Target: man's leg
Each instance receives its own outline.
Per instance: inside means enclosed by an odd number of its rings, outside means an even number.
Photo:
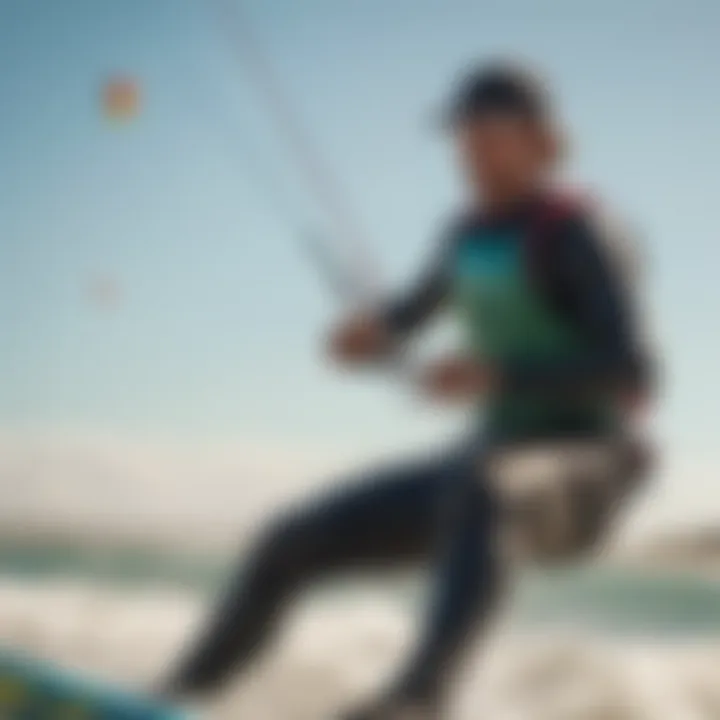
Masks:
[[[353,720],[388,720],[441,718],[447,686],[464,655],[464,651],[477,637],[492,610],[500,592],[500,556],[496,541],[498,536],[499,512],[491,495],[489,484],[476,463],[469,459],[455,465],[450,493],[444,499],[443,535],[435,596],[420,642],[397,681],[380,701],[347,717]]]
[[[232,581],[199,641],[189,652],[170,680],[167,692],[180,695],[214,691],[234,672],[240,671],[266,643],[286,602],[309,582],[334,570],[364,566],[390,565],[429,557],[435,546],[440,507],[456,465],[452,461],[436,459],[368,475],[272,523],[250,554],[249,560]]]
[[[507,504],[501,509],[491,490],[501,478],[490,481],[481,457],[447,468],[446,476],[453,479],[450,492],[444,499],[447,505],[445,540],[438,571],[436,596],[418,647],[398,680],[380,700],[357,712],[346,716],[346,720],[435,720],[443,717],[446,689],[466,648],[480,632],[502,590],[503,554],[498,546],[501,528],[510,518]],[[561,549],[571,555],[580,548],[594,544],[604,532],[615,508],[637,484],[637,475],[647,463],[645,452],[626,439],[618,444],[599,441],[582,445],[578,456],[574,443],[563,449],[555,445],[545,448],[555,459],[554,464],[540,463],[552,475],[539,487],[549,491],[546,501],[531,496],[530,517],[524,513],[521,520],[535,548],[541,555],[546,553],[548,543],[553,548],[556,533],[570,533],[560,539]],[[559,498],[567,501],[565,521],[558,517],[555,506],[559,499],[552,484],[570,485]],[[524,462],[532,479],[537,481],[537,467]],[[508,446],[505,451],[527,450]],[[535,481],[529,486],[531,490],[539,486]]]

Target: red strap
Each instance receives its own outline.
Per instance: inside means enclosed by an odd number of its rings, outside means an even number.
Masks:
[[[549,246],[556,236],[554,230],[565,220],[578,213],[585,203],[577,193],[563,192],[556,192],[546,196],[540,204],[532,221],[533,225],[530,235],[530,241],[527,247],[530,268],[542,278],[547,269],[546,264],[551,253]]]
[[[582,210],[587,208],[590,204],[587,193],[577,190],[561,190],[549,195],[544,199],[535,221],[536,225],[536,233],[540,236],[546,236],[549,228],[556,227],[557,223],[561,222]]]

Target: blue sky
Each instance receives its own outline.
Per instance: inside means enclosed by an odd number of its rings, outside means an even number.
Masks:
[[[332,307],[297,247],[294,229],[267,202],[247,149],[277,176],[302,218],[320,213],[291,164],[209,0],[5,0],[0,7],[0,267],[0,425],[4,428],[93,428],[145,436],[302,438],[367,445],[405,440],[447,425],[431,412],[421,413],[388,383],[343,379],[320,363],[317,342]],[[497,53],[518,53],[536,62],[555,82],[575,146],[572,173],[598,188],[644,228],[651,257],[652,306],[667,357],[668,390],[661,421],[664,436],[685,453],[715,454],[720,343],[714,333],[720,294],[716,207],[720,173],[720,103],[716,75],[720,62],[720,5],[715,0],[578,2],[574,0],[246,0],[247,14],[294,101],[369,229],[390,283],[402,283],[418,267],[457,191],[450,152],[430,128],[431,111],[442,101],[459,67]],[[128,126],[112,126],[100,113],[98,95],[105,78],[115,73],[136,77],[145,95],[141,114]],[[111,273],[123,287],[124,300],[116,311],[102,311],[87,300],[86,283],[96,273]]]

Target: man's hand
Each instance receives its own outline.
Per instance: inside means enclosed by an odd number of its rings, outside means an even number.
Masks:
[[[472,401],[484,395],[496,385],[497,379],[496,374],[488,368],[480,365],[473,361],[465,358],[449,358],[437,362],[430,367],[422,378],[422,386],[426,394],[431,398],[445,402],[451,402]]]
[[[393,343],[392,334],[379,318],[368,315],[355,315],[341,323],[331,331],[329,343],[329,353],[333,359],[344,364],[361,364],[376,361],[387,355],[391,351]]]

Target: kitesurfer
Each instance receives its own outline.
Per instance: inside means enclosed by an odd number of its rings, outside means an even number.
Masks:
[[[355,720],[427,719],[444,717],[449,685],[472,640],[481,636],[504,587],[506,555],[500,550],[505,527],[518,526],[531,554],[563,557],[592,546],[604,535],[613,512],[636,482],[642,465],[633,433],[636,408],[651,395],[650,358],[633,299],[635,271],[626,261],[621,238],[594,204],[558,192],[554,180],[564,149],[547,87],[525,68],[501,61],[477,69],[460,82],[445,120],[469,190],[467,207],[451,221],[426,272],[410,290],[389,302],[378,312],[346,318],[330,335],[332,358],[351,367],[382,361],[442,307],[458,313],[468,339],[463,353],[437,362],[425,372],[421,386],[430,401],[464,402],[481,408],[465,441],[444,456],[367,472],[271,522],[232,582],[197,643],[192,645],[166,685],[169,692],[180,695],[213,692],[255,658],[300,590],[333,571],[383,566],[399,567],[432,559],[436,564],[435,593],[415,649],[381,697],[346,717]],[[502,462],[538,451],[552,462],[526,462],[520,492],[505,494],[503,468],[519,468]],[[560,492],[544,493],[546,479]]]

